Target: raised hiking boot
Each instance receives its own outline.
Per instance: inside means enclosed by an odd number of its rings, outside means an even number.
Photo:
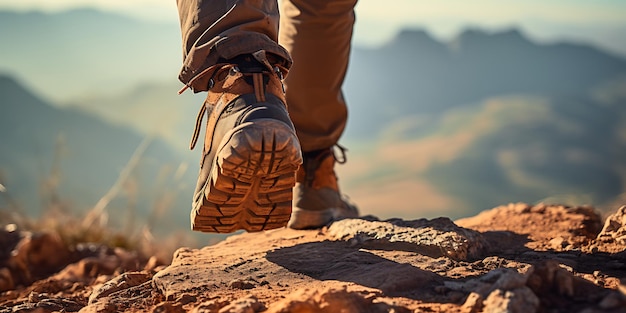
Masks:
[[[291,218],[289,222],[288,227],[295,229],[309,229],[322,227],[337,219],[358,217],[359,213],[357,207],[349,202],[340,193],[334,168],[336,162],[341,163],[345,163],[345,153],[344,149],[340,147],[343,155],[342,159],[338,161],[332,148],[303,153],[303,163],[296,175],[296,184],[294,190],[294,206]]]
[[[228,233],[241,229],[251,232],[273,229],[285,226],[290,218],[292,203],[292,189],[295,183],[295,174],[302,161],[301,149],[294,128],[287,111],[280,68],[271,66],[264,53],[239,57],[229,63],[217,65],[210,81],[207,98],[200,111],[191,145],[192,150],[197,141],[204,113],[209,113],[199,176],[194,196],[191,222],[193,230],[205,232]]]

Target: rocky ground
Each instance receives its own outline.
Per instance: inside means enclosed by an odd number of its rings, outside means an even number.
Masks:
[[[626,205],[603,221],[594,208],[517,204],[491,209],[471,218],[454,221],[445,218],[408,221],[397,219],[382,221],[372,218],[341,220],[322,230],[299,231],[287,229],[237,235],[215,245],[199,249],[179,248],[170,265],[160,265],[156,258],[144,258],[133,252],[90,244],[66,248],[54,234],[24,232],[9,226],[0,232],[0,313],[13,312],[277,312],[626,312]]]

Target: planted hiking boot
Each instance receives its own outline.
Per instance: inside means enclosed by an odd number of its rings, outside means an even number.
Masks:
[[[210,81],[207,98],[200,111],[191,145],[192,150],[197,141],[204,113],[208,112],[208,119],[200,170],[191,213],[192,230],[205,232],[228,233],[241,229],[251,232],[273,229],[285,226],[290,218],[292,203],[292,189],[295,183],[295,174],[302,161],[299,142],[286,108],[280,68],[271,66],[264,54],[240,56],[231,63],[217,65]]]
[[[359,213],[357,207],[346,200],[340,193],[334,168],[335,163],[345,163],[345,156],[338,162],[332,148],[312,152],[304,153],[303,163],[296,175],[296,184],[294,190],[294,206],[291,218],[289,222],[288,227],[295,229],[304,229],[319,228],[329,224],[334,220],[345,218],[351,218],[358,217]],[[341,147],[343,154],[345,150]]]

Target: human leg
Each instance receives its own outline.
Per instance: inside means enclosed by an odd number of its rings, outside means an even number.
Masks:
[[[323,0],[283,0],[281,10],[279,43],[287,49],[294,61],[289,76],[285,79],[290,114],[295,125],[304,153],[304,162],[297,174],[297,181],[294,192],[294,210],[289,225],[293,228],[313,228],[323,226],[335,218],[358,216],[358,210],[344,199],[340,193],[334,169],[337,158],[333,149],[346,126],[347,110],[341,87],[347,70],[354,17],[354,8],[356,0],[327,1]]]
[[[200,111],[191,146],[195,146],[204,114],[208,115],[200,172],[195,192],[191,215],[192,229],[200,231],[226,233],[241,229],[249,231],[259,231],[285,226],[291,214],[292,189],[295,183],[295,172],[302,161],[300,146],[286,108],[283,87],[281,79],[291,62],[287,52],[277,44],[277,7],[275,1],[252,0],[225,1],[179,0],[178,4],[181,22],[184,60],[180,76],[181,81],[196,92],[208,91],[207,98]]]
[[[287,68],[291,66],[291,60],[287,51],[277,43],[279,14],[276,0],[234,0],[230,1],[216,0],[177,0],[182,37],[183,63],[179,76],[181,81],[196,92],[207,91],[208,82],[212,72],[206,70],[223,60],[229,60],[239,55],[248,54],[261,50],[280,58],[283,66]]]

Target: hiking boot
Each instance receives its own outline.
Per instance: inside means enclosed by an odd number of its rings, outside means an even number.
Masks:
[[[241,229],[251,232],[273,229],[285,226],[290,218],[292,203],[292,189],[295,183],[295,174],[302,161],[301,149],[294,128],[287,111],[280,68],[271,65],[264,53],[257,53],[253,55],[246,55],[217,65],[211,77],[207,98],[200,111],[191,145],[192,150],[197,141],[204,113],[209,113],[199,176],[194,196],[191,222],[193,230],[205,232],[228,233]]]
[[[319,228],[329,224],[333,221],[344,218],[354,218],[360,216],[356,206],[348,202],[340,193],[334,168],[336,162],[341,163],[345,163],[345,153],[343,158],[338,161],[335,155],[333,148],[303,153],[303,163],[296,175],[296,184],[294,190],[294,209],[288,227],[295,229],[304,229]],[[345,152],[341,146],[342,154]]]

